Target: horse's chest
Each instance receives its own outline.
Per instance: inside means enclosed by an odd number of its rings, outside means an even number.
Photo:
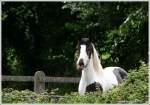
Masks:
[[[91,76],[87,75],[86,78],[87,85],[91,84],[91,83],[95,82],[95,79],[93,75],[89,75]]]

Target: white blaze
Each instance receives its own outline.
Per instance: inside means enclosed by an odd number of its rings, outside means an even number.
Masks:
[[[78,59],[77,64],[79,64],[80,59],[83,59],[84,65],[86,65],[88,60],[88,56],[86,52],[86,45],[80,45],[81,49],[80,47],[80,54]]]

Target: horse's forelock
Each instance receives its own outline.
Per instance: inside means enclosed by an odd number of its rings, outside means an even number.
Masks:
[[[90,59],[93,53],[93,48],[92,43],[87,44],[89,45],[85,45],[87,46],[86,50],[87,54],[89,56],[89,60]]]
[[[80,41],[80,45],[89,45],[91,43],[89,39],[90,38],[82,38]]]

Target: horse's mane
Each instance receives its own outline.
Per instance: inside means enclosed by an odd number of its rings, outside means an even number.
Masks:
[[[101,63],[100,58],[99,60],[98,54],[95,48],[93,43],[92,42],[93,50],[93,56],[92,54],[93,62],[93,66],[95,71],[99,73],[101,73],[103,69]]]

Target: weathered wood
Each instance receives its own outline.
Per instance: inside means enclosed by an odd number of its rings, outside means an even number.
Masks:
[[[76,77],[46,77],[45,80],[45,82],[50,82],[63,83],[79,83],[80,78]]]
[[[49,82],[64,83],[79,83],[80,78],[78,77],[45,77],[45,82]],[[31,82],[29,81],[33,82],[34,80],[34,76],[9,76],[3,75],[2,77],[2,81],[8,81],[23,82]]]
[[[45,88],[45,82],[49,82],[62,83],[79,83],[80,78],[78,77],[46,77],[44,72],[42,71],[37,71],[34,76],[9,76],[3,75],[2,77],[2,81],[7,81],[22,82],[34,82],[34,92],[39,93],[40,93],[44,92]]]
[[[39,94],[44,92],[45,90],[45,73],[42,71],[37,71],[34,76],[34,92],[38,93]]]
[[[3,75],[2,77],[2,81],[9,81],[22,82],[27,82],[32,81],[30,82],[34,81],[34,76],[9,76]]]

